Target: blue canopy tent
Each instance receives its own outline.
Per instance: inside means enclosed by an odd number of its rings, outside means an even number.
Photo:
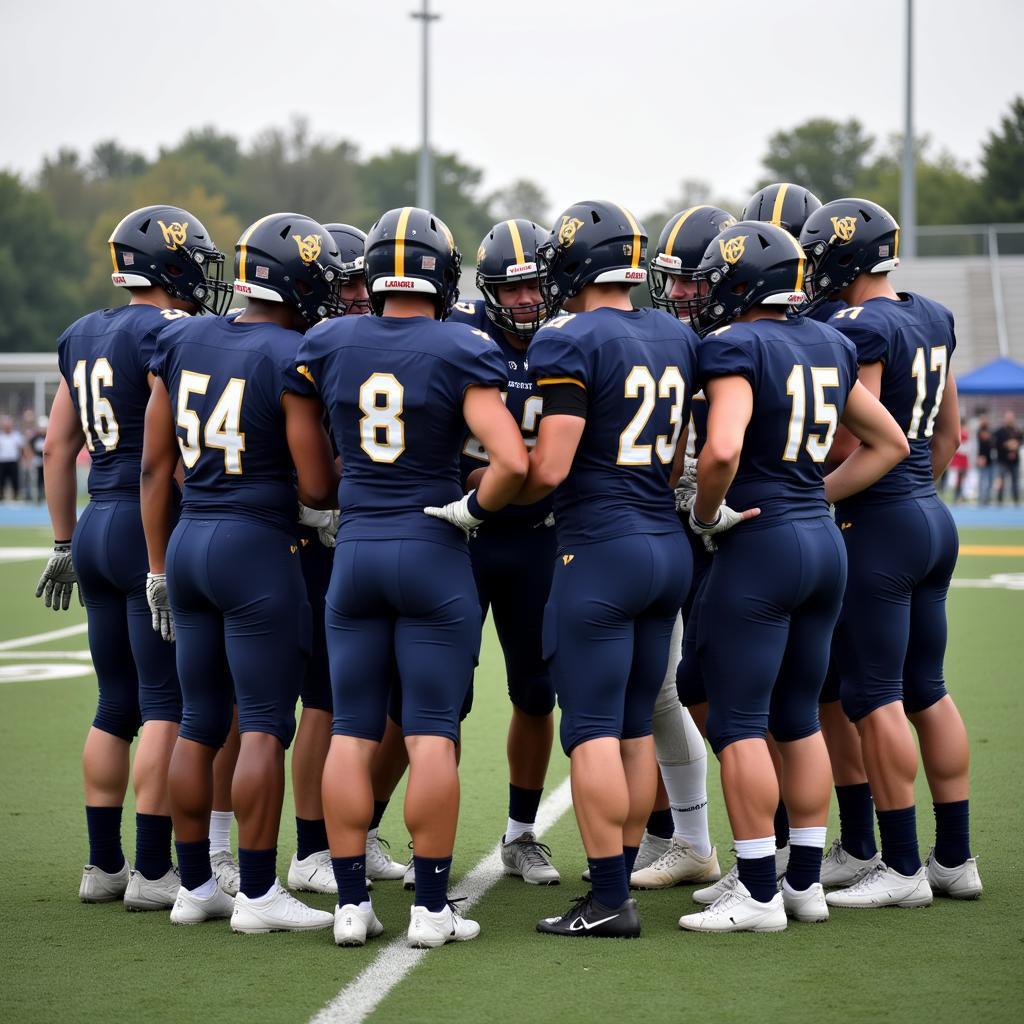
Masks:
[[[1024,395],[1024,365],[1007,358],[999,358],[957,379],[957,390],[960,395],[978,396],[987,395]]]

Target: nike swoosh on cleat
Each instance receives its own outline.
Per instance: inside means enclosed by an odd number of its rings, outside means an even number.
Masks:
[[[588,931],[599,925],[615,919],[620,915],[614,914],[610,916],[593,922],[589,922],[581,918],[579,918],[568,927],[572,931],[579,931],[578,924],[580,924]]]

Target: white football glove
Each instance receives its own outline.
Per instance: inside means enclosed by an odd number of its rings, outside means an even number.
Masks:
[[[310,508],[299,502],[299,524],[316,529],[320,543],[329,548],[333,549],[336,545],[336,537],[340,520],[340,512],[336,510],[316,510]]]
[[[697,519],[691,506],[689,517],[689,527],[702,538],[706,550],[712,553],[718,550],[713,536],[730,529],[745,519],[750,517],[734,510],[722,503],[714,520],[711,524],[706,524]]]
[[[152,627],[155,632],[159,633],[163,640],[173,643],[175,639],[174,626],[170,607],[165,573],[151,573],[147,573],[146,592],[147,599],[152,615]]]
[[[675,489],[675,505],[677,513],[689,513],[695,500],[697,481],[696,476],[697,460],[686,456],[684,460],[684,469]]]
[[[442,507],[430,506],[423,509],[424,513],[433,517],[444,520],[464,531],[467,536],[472,536],[483,521],[470,513],[468,507],[470,499],[476,492],[471,491],[460,499],[449,503]]]
[[[70,542],[56,543],[39,580],[35,593],[36,598],[43,597],[45,606],[56,611],[69,609],[72,593],[77,582],[77,577],[72,562]],[[79,604],[84,604],[79,586]]]

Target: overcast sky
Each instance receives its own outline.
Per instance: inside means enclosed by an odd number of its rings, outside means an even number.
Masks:
[[[433,143],[484,169],[489,189],[523,176],[538,181],[558,209],[583,198],[612,198],[643,214],[676,196],[681,179],[702,177],[717,193],[743,200],[757,179],[768,135],[812,116],[857,117],[880,138],[902,128],[903,0],[845,2],[608,0],[431,0],[442,18],[433,29]],[[419,25],[407,16],[420,0],[306,0],[178,0],[126,3],[73,0],[0,0],[0,27],[7,42],[0,70],[0,167],[30,173],[62,144],[85,150],[109,137],[151,155],[190,128],[209,123],[245,139],[296,114],[307,116],[316,135],[351,138],[367,154],[419,143]],[[1022,0],[916,0],[916,129],[964,160],[976,162],[982,140],[1024,85],[1021,55],[1024,15]]]

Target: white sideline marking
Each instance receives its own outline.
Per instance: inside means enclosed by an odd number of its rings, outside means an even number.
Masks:
[[[0,547],[0,564],[12,562],[38,560],[44,560],[52,554],[52,548],[36,547]]]
[[[0,642],[0,651],[34,646],[54,640],[86,633],[87,627],[86,623],[82,623],[26,637],[17,638]]]
[[[391,990],[398,985],[429,951],[406,946],[405,926],[402,922],[400,936],[384,946],[370,964],[329,1003],[311,1019],[310,1024],[358,1024],[373,1012]],[[466,910],[479,901],[503,875],[499,843],[453,889],[466,900],[458,905]],[[552,827],[571,805],[570,782],[568,778],[543,800],[538,812],[536,834],[539,839]]]
[[[37,660],[41,661],[64,660],[91,661],[91,655],[88,650],[74,651],[28,651],[21,650],[12,652],[0,651],[0,661],[12,661]]]

